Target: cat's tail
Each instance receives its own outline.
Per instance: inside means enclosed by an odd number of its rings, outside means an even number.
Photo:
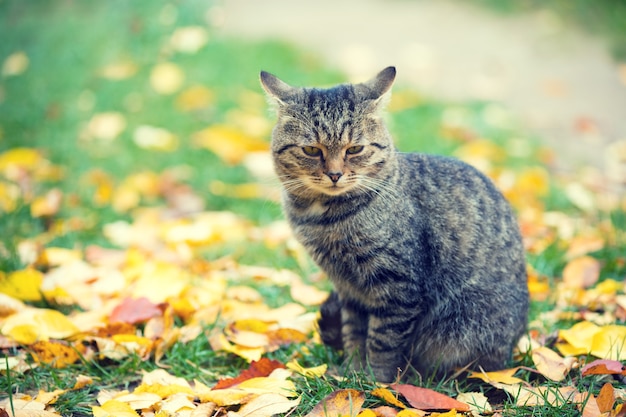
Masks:
[[[320,317],[318,320],[318,326],[323,343],[338,350],[343,349],[342,336],[342,331],[341,312],[342,304],[336,292],[333,291],[325,302],[321,305],[320,312]]]

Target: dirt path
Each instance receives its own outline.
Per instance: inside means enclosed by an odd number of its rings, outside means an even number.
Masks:
[[[222,34],[247,39],[269,37],[283,39],[318,53],[332,65],[340,67],[355,80],[370,76],[387,65],[395,65],[398,69],[398,82],[415,85],[428,96],[448,100],[483,99],[499,101],[510,109],[523,126],[545,138],[546,142],[558,150],[561,169],[571,170],[583,163],[591,163],[602,168],[606,146],[613,142],[626,139],[626,64],[621,66],[612,59],[605,41],[566,26],[558,15],[545,11],[529,15],[503,16],[454,0],[421,1],[391,0],[318,0],[314,2],[299,0],[223,0],[221,10],[223,18]]]

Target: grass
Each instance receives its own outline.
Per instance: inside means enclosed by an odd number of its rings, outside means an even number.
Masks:
[[[112,246],[102,233],[102,226],[114,220],[129,219],[131,215],[118,213],[108,204],[94,204],[97,187],[86,179],[98,169],[118,184],[132,174],[143,171],[162,172],[173,167],[187,166],[189,174],[181,181],[201,196],[208,210],[230,210],[261,226],[281,218],[279,205],[264,198],[242,199],[209,192],[213,180],[231,184],[256,181],[243,166],[226,164],[211,151],[192,146],[191,134],[211,125],[232,122],[233,111],[252,104],[244,97],[261,97],[257,77],[259,69],[271,70],[297,85],[313,85],[344,82],[343,76],[314,57],[279,42],[244,43],[220,37],[209,29],[210,41],[195,54],[174,53],[163,45],[176,27],[205,24],[207,2],[191,1],[178,4],[154,1],[64,2],[27,2],[8,0],[0,2],[0,60],[22,50],[29,58],[28,70],[17,76],[5,76],[0,83],[0,153],[20,147],[37,148],[65,172],[62,176],[33,184],[33,194],[39,195],[53,187],[62,189],[68,202],[54,218],[32,217],[29,201],[20,201],[15,209],[0,215],[0,271],[9,272],[24,268],[17,254],[20,241],[49,232],[52,224],[63,224],[66,230],[52,235],[45,245],[80,249],[91,245]],[[507,115],[505,110],[488,103],[442,103],[427,101],[412,91],[398,91],[389,118],[401,150],[453,154],[477,138],[486,138],[501,149],[511,144],[511,138],[524,136],[523,128],[492,114]],[[157,368],[156,362],[131,355],[119,361],[86,359],[60,370],[42,364],[24,372],[12,372],[0,379],[0,392],[16,394],[70,388],[77,374],[91,375],[96,383],[62,395],[54,406],[61,415],[88,415],[100,390],[132,388],[140,382],[142,372]],[[248,363],[235,355],[212,350],[205,336],[186,343],[177,342],[167,351],[160,364],[178,376],[212,385],[220,375],[236,376]],[[162,61],[172,62],[185,70],[185,86],[202,85],[211,89],[212,103],[200,111],[184,112],[176,105],[176,95],[155,94],[149,83],[151,69]],[[294,270],[306,276],[316,270],[311,264],[301,265],[287,247],[270,248],[259,242],[218,246],[206,251],[202,256],[211,261],[229,255],[241,263]],[[344,378],[297,378],[297,388],[303,399],[297,414],[305,414],[327,394],[341,387],[369,391],[375,386],[366,374],[350,373]],[[603,260],[603,278],[622,278],[626,272],[625,212],[617,211],[607,218],[620,232],[612,243],[593,255]],[[305,367],[326,363],[333,369],[340,368],[341,356],[320,345],[311,343],[286,346],[267,355],[283,362],[297,357]],[[127,127],[114,141],[86,142],[80,139],[84,126],[95,113],[118,112],[124,115]],[[144,123],[159,126],[178,134],[180,147],[174,152],[149,152],[133,143],[133,130]],[[530,264],[554,281],[565,267],[566,243],[556,242],[543,251],[529,255]],[[506,415],[578,415],[578,409],[569,403],[558,407],[516,407],[512,398],[497,398]],[[499,163],[501,169],[523,170],[529,165],[543,164],[541,148],[531,143],[524,152],[506,155]],[[269,305],[276,307],[290,300],[288,288],[252,280],[240,283],[256,287]],[[414,381],[444,393],[456,393],[461,383],[464,390],[490,391],[489,386],[469,380]],[[98,75],[108,64],[132,61],[138,73],[122,80],[109,80]],[[541,200],[547,210],[563,210],[581,216],[556,186]],[[555,307],[549,302],[533,302],[531,320]],[[382,405],[381,400],[368,395],[366,406]],[[164,205],[162,196],[147,200],[146,205]],[[583,388],[582,381],[570,375],[566,382]],[[251,105],[264,116],[265,103]],[[18,350],[7,347],[2,354],[12,356]],[[71,221],[81,220],[82,227],[71,228]],[[532,365],[528,356],[515,363]],[[599,385],[590,388],[597,394]]]

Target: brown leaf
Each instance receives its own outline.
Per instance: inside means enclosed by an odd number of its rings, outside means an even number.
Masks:
[[[218,381],[218,382],[213,389],[222,389],[231,387],[241,383],[242,382],[249,379],[259,377],[265,377],[271,374],[271,372],[278,368],[285,368],[285,365],[278,361],[266,358],[262,358],[258,361],[252,361],[249,368],[247,370],[243,370],[236,378],[226,378]]]
[[[468,405],[445,395],[429,389],[417,387],[412,385],[404,384],[394,384],[390,387],[397,391],[406,398],[410,405],[418,409],[427,410],[448,410],[455,409],[458,411],[465,412],[470,410]]]
[[[615,360],[603,359],[599,359],[591,362],[587,364],[583,367],[581,371],[583,376],[593,375],[616,374],[626,375],[626,367],[623,366],[621,362]]]
[[[135,299],[127,297],[113,310],[109,319],[111,323],[120,322],[134,324],[144,322],[151,318],[156,317],[162,314],[162,312],[158,305],[153,303],[145,297],[140,297]]]
[[[572,358],[564,358],[552,350],[544,346],[532,350],[532,358],[538,371],[547,378],[554,381],[562,381],[569,372],[576,361]]]
[[[352,389],[344,389],[332,392],[316,405],[306,417],[316,417],[337,416],[346,417],[344,416],[354,417],[358,415],[365,400],[365,395],[363,392]]]
[[[601,412],[608,412],[612,410],[615,402],[615,398],[614,387],[609,383],[605,383],[601,389],[599,394],[596,400],[598,407]]]

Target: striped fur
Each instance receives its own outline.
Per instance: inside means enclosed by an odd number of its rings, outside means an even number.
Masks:
[[[526,328],[528,298],[524,253],[516,220],[508,204],[487,178],[472,167],[455,159],[421,154],[404,154],[397,151],[380,115],[395,77],[395,68],[389,66],[368,83],[340,85],[329,89],[291,87],[271,74],[261,72],[261,84],[277,106],[278,121],[273,132],[272,147],[275,169],[283,185],[284,210],[296,236],[333,282],[335,291],[321,309],[320,328],[322,339],[331,346],[342,347],[355,368],[371,369],[377,381],[390,382],[410,367],[423,374],[443,373],[465,365],[479,365],[488,370],[504,367],[514,345]]]

